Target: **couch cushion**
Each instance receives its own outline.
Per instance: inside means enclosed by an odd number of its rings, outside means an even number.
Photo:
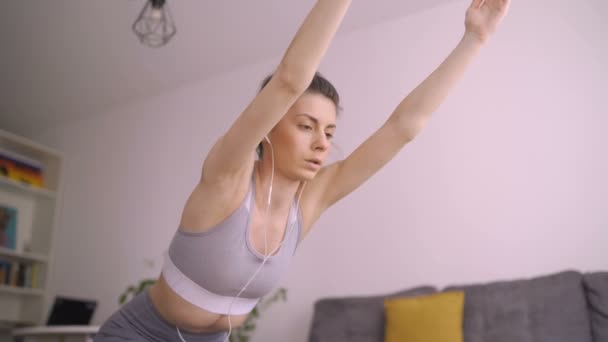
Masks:
[[[595,272],[584,274],[583,281],[589,307],[592,333],[594,342],[604,342],[608,341],[608,272]]]
[[[429,286],[422,286],[394,293],[379,296],[330,298],[320,299],[315,303],[313,317],[309,337],[309,342],[380,342],[384,340],[385,317],[384,300],[388,298],[415,296],[436,293],[436,288]]]
[[[411,297],[392,298],[385,300],[386,323],[385,334],[385,342],[459,342],[463,342],[463,329],[462,322],[463,318],[464,296],[463,291],[454,291]]]
[[[473,285],[448,286],[444,291],[459,290],[465,291],[464,327],[464,341],[471,342],[591,342],[590,323],[583,286],[582,274],[575,271],[565,271],[529,279],[520,279]]]

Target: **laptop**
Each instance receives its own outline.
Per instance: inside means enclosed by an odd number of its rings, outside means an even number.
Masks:
[[[86,299],[61,296],[56,296],[47,320],[47,326],[70,325],[89,325],[92,319],[94,313],[97,307],[97,301],[92,299]]]

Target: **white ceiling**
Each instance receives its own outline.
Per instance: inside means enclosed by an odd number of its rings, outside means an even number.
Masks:
[[[148,96],[248,64],[281,54],[314,2],[310,0],[293,1],[277,0],[242,1],[226,0],[190,0],[168,1],[179,32],[168,45],[159,49],[152,49],[140,45],[130,27],[146,0],[17,0],[0,2],[0,127],[18,133],[34,131],[55,123],[103,113],[105,108]],[[354,0],[339,34],[407,15],[452,0]]]

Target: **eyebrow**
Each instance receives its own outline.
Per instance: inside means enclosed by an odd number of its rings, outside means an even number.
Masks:
[[[301,113],[296,115],[297,116],[304,116],[308,118],[314,122],[316,124],[320,123],[319,122],[318,119],[306,113]],[[325,127],[327,128],[336,128],[336,125],[334,124],[330,124]]]

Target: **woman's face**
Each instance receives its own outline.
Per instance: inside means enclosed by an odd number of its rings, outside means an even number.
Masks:
[[[331,100],[322,94],[307,92],[301,96],[268,135],[274,150],[275,168],[289,178],[296,180],[309,180],[313,178],[323,165],[329,153],[331,146],[331,140],[336,130],[337,107]],[[271,150],[265,141],[264,150],[264,156],[270,156]]]

